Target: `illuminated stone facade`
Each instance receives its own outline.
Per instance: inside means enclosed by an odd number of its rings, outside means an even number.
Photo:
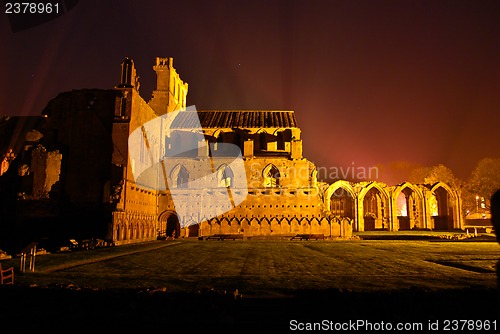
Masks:
[[[231,111],[204,111],[180,113],[173,125],[171,136],[191,133],[195,130],[183,125],[191,122],[184,122],[191,117],[199,117],[206,142],[202,147],[206,148],[191,157],[167,157],[170,166],[177,166],[171,171],[167,171],[168,184],[176,186],[181,178],[186,177],[185,189],[174,189],[186,194],[184,203],[177,201],[175,205],[192,205],[197,199],[197,193],[201,190],[191,186],[191,182],[204,176],[199,171],[200,160],[209,159],[214,168],[217,179],[213,192],[226,197],[226,188],[230,187],[234,193],[249,191],[243,202],[233,207],[220,208],[222,213],[215,217],[204,217],[203,212],[205,207],[214,204],[209,202],[198,205],[199,210],[189,211],[191,215],[179,217],[182,226],[202,221],[201,225],[177,231],[182,235],[206,236],[214,234],[240,233],[246,236],[292,235],[299,233],[323,233],[330,236],[330,226],[324,220],[323,203],[318,190],[314,164],[302,156],[302,142],[293,111],[251,111],[233,110]],[[241,175],[231,170],[227,163],[228,157],[224,149],[219,149],[220,143],[233,144],[241,150],[246,175]],[[160,201],[172,215],[176,209],[166,194],[166,200]],[[171,228],[161,224],[161,233],[170,234]],[[176,173],[175,168],[180,168],[184,173]],[[341,236],[339,230],[335,236]]]
[[[365,182],[353,183],[341,180],[329,185],[324,196],[326,205],[329,209],[329,214],[332,219],[340,219],[347,218],[352,222],[354,231],[362,231],[385,230],[394,231],[424,229],[431,230],[457,230],[463,228],[463,217],[461,213],[461,204],[460,193],[456,190],[441,182],[431,185],[416,185],[406,182],[392,187],[380,182]]]
[[[57,227],[71,233],[103,238],[117,245],[152,240],[164,237],[206,237],[216,234],[234,234],[254,238],[286,238],[299,234],[322,234],[326,237],[351,237],[353,231],[429,229],[449,230],[463,228],[460,193],[442,183],[431,185],[415,185],[408,183],[390,186],[377,182],[353,183],[341,180],[330,184],[317,181],[317,167],[303,156],[301,134],[293,111],[279,110],[185,110],[188,84],[182,81],[174,67],[172,58],[157,58],[153,68],[157,75],[157,84],[150,101],[146,102],[139,93],[139,80],[132,60],[127,58],[122,62],[120,83],[112,90],[86,89],[62,93],[48,104],[43,113],[43,126],[38,126],[42,136],[27,146],[13,162],[12,152],[2,160],[3,181],[7,177],[10,162],[14,163],[18,172],[9,171],[22,179],[23,188],[17,201],[20,222],[43,218],[58,222]],[[181,109],[167,132],[163,127],[157,136],[146,136],[141,139],[147,149],[134,156],[130,153],[129,139],[132,134],[143,131],[145,124]],[[144,186],[134,173],[140,163],[150,159],[155,160],[158,168],[152,171],[163,176],[163,187]],[[232,144],[240,150],[245,172],[240,175],[231,169],[224,144]],[[226,197],[229,190],[231,195],[246,194],[242,203],[218,206],[217,196]],[[209,175],[201,166],[209,166],[214,181],[209,189],[195,182]],[[177,144],[188,142],[193,134],[198,135],[196,150],[184,150]],[[208,191],[215,201],[206,201],[199,195]],[[152,154],[154,147],[159,153]]]

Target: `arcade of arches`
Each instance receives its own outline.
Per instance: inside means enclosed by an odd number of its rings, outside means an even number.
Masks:
[[[446,230],[461,229],[463,225],[463,218],[461,214],[461,200],[458,192],[442,182],[432,185],[416,185],[406,182],[400,185],[390,186],[377,182],[368,182],[352,183],[345,181],[337,181],[329,186],[325,194],[325,206],[330,209],[330,215],[334,217],[344,217],[351,220],[353,225],[353,231],[368,231],[381,230],[396,231],[417,229]]]
[[[245,236],[270,236],[315,233],[321,233],[328,237],[350,237],[353,231],[398,231],[423,229],[430,230],[448,230],[461,229],[463,222],[460,212],[460,198],[458,192],[443,183],[431,185],[416,185],[408,183],[392,186],[377,182],[367,182],[353,183],[341,180],[327,186],[322,197],[319,193],[307,199],[309,205],[300,205],[305,212],[290,209],[291,205],[273,205],[275,200],[287,204],[286,193],[282,191],[274,193],[255,193],[256,189],[252,189],[253,194],[242,204],[218,217],[203,219],[200,224],[190,224],[185,228],[180,228],[179,221],[183,218],[176,215],[174,210],[166,211],[159,216],[160,235],[171,236],[173,231],[179,236],[184,237],[210,236],[216,234],[241,234]],[[325,209],[312,214],[303,214],[314,207]],[[271,187],[267,180],[268,174],[263,173],[264,183]],[[295,203],[300,202],[300,197],[294,197]],[[255,204],[248,205],[249,200]],[[268,203],[266,211],[264,203]],[[256,207],[262,207],[259,212]],[[318,201],[315,205],[314,200]]]

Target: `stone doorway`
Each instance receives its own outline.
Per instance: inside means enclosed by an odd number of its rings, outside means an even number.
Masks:
[[[159,220],[159,225],[158,238],[170,238],[174,237],[175,238],[179,237],[180,233],[180,224],[178,216],[175,211],[166,211],[160,215]]]

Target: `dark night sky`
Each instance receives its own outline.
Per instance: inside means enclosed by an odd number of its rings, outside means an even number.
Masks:
[[[391,1],[376,0],[300,1],[117,1],[81,0],[74,8],[61,17],[30,29],[13,32],[5,14],[0,18],[0,73],[0,115],[37,115],[59,92],[83,88],[112,88],[119,81],[119,64],[125,56],[133,58],[141,79],[141,94],[148,101],[156,78],[152,68],[156,56],[173,57],[175,66],[183,79],[189,83],[188,104],[201,109],[295,109],[304,142],[304,155],[321,167],[369,167],[379,163],[404,160],[428,166],[442,163],[451,168],[458,177],[466,179],[478,160],[485,157],[499,157],[500,107],[500,1],[469,0]]]

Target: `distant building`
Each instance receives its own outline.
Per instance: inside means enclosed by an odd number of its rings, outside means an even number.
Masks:
[[[57,235],[61,237],[85,238],[94,237],[105,239],[118,245],[153,240],[164,237],[202,237],[217,234],[237,234],[247,237],[280,237],[301,234],[322,234],[327,237],[350,237],[353,231],[428,229],[450,230],[463,228],[460,193],[443,183],[432,185],[416,185],[408,183],[392,186],[377,182],[354,183],[341,180],[330,184],[317,181],[317,167],[303,156],[301,134],[293,111],[277,110],[190,110],[186,104],[188,84],[182,81],[174,67],[172,58],[157,58],[153,68],[157,75],[156,87],[148,103],[139,95],[139,80],[132,60],[127,58],[122,62],[120,83],[112,89],[84,89],[61,93],[49,103],[24,136],[29,138],[22,147],[1,147],[2,173],[0,177],[1,195],[4,201],[0,208],[0,215],[6,219],[9,232],[22,230],[26,235]],[[167,129],[162,123],[157,135],[148,134],[147,123],[165,118],[180,110]],[[236,154],[242,162],[244,173],[232,170],[230,158]],[[129,138],[138,133],[139,148],[129,146]],[[143,165],[152,166],[138,178],[137,170]],[[0,122],[0,134],[5,138],[12,132],[1,131],[7,122]],[[162,183],[159,188],[148,184],[150,180]],[[211,187],[197,181],[209,179]]]
[[[476,196],[476,210],[471,211],[467,211],[464,220],[464,229],[468,232],[475,232],[473,233],[484,232],[490,233],[495,230],[492,221],[491,213],[489,202],[487,206],[488,199],[480,196]]]

